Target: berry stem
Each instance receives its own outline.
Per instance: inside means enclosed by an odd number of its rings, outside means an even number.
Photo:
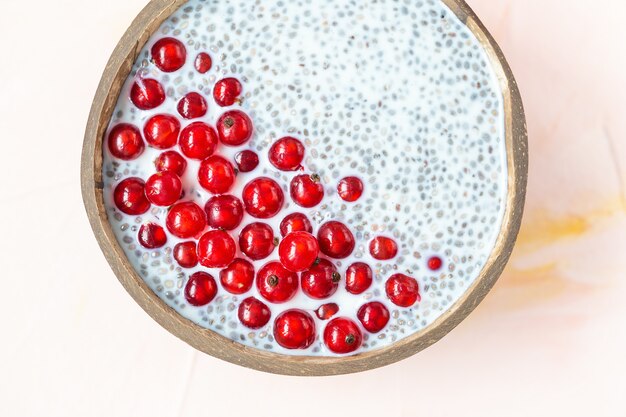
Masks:
[[[278,284],[278,280],[279,282],[278,276],[274,275],[270,275],[268,278],[268,283],[270,286],[271,287],[276,287]]]

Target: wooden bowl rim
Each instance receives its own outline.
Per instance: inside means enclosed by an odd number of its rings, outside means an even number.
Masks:
[[[506,207],[499,236],[491,254],[479,276],[460,298],[434,322],[420,331],[387,347],[346,357],[289,356],[260,350],[242,345],[190,321],[165,304],[145,283],[133,268],[116,239],[104,209],[102,171],[102,141],[122,86],[143,46],[162,23],[187,0],[151,0],[134,20],[119,42],[107,64],[98,87],[89,116],[84,139],[81,163],[81,184],[83,200],[92,228],[103,253],[120,282],[139,305],[163,327],[198,350],[232,363],[267,372],[290,375],[336,375],[363,371],[380,367],[409,357],[436,342],[460,323],[482,300],[498,279],[512,251],[521,223],[526,190],[528,157],[526,124],[521,97],[511,70],[500,48],[472,10],[463,0],[442,0],[474,34],[483,46],[497,75],[504,99],[506,144],[508,175],[508,190]]]

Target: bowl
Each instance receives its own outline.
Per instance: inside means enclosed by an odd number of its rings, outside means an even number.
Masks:
[[[94,99],[86,129],[82,154],[81,179],[83,200],[93,231],[106,258],[118,279],[130,295],[153,319],[170,332],[200,351],[235,364],[267,372],[291,375],[333,375],[364,371],[386,365],[406,358],[430,346],[452,330],[477,306],[490,290],[502,272],[513,248],[522,218],[527,178],[527,136],[523,106],[516,82],[500,48],[467,4],[460,0],[442,0],[445,4],[471,31],[481,44],[496,74],[503,97],[504,111],[504,130],[508,176],[505,210],[499,235],[492,252],[479,275],[461,297],[438,318],[425,328],[386,347],[350,356],[327,357],[282,355],[245,346],[200,326],[181,316],[158,297],[146,284],[134,269],[118,243],[107,217],[104,204],[102,167],[103,161],[102,147],[104,136],[122,86],[142,48],[161,23],[183,4],[185,0],[152,0],[140,13],[120,40],[106,66]]]

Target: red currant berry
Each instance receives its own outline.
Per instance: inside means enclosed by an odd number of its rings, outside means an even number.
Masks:
[[[194,66],[200,74],[204,74],[208,72],[213,64],[213,62],[210,55],[205,52],[200,52],[196,58],[194,62]]]
[[[231,163],[223,157],[217,155],[213,155],[202,161],[198,173],[198,179],[201,186],[207,190],[214,194],[220,194],[225,193],[230,190],[235,180],[235,174],[234,169]]]
[[[237,110],[232,110],[226,112],[219,117],[217,124],[217,129],[221,142],[230,146],[238,146],[243,144],[251,138],[253,130],[253,125],[251,120],[244,112]]]
[[[253,264],[241,258],[236,258],[225,268],[220,271],[220,281],[225,290],[233,294],[242,294],[250,290],[254,282],[255,273]]]
[[[304,214],[300,213],[293,213],[288,215],[281,221],[280,226],[280,232],[283,237],[290,233],[298,231],[303,231],[308,233],[312,233],[312,226],[308,218]]]
[[[207,215],[207,224],[213,228],[219,228],[227,230],[235,229],[241,222],[243,217],[244,211],[242,202],[234,196],[230,195],[221,195],[217,196],[214,196],[208,200],[205,206],[205,211]]]
[[[155,161],[155,165],[157,172],[171,172],[175,174],[181,178],[186,169],[187,165],[185,158],[175,151],[167,151],[160,154]]]
[[[264,223],[256,222],[247,225],[243,228],[239,236],[239,246],[241,251],[250,258],[254,260],[259,260],[265,258],[271,254],[276,245],[272,228]]]
[[[210,268],[220,268],[225,267],[233,261],[236,251],[236,244],[232,237],[227,232],[220,230],[210,230],[200,237],[197,248],[199,263],[204,266]]]
[[[371,333],[378,333],[387,325],[390,316],[387,308],[380,302],[375,301],[367,303],[360,307],[357,313],[357,317],[367,331]]]
[[[192,306],[203,306],[211,302],[215,298],[218,289],[217,284],[213,276],[205,272],[196,272],[190,276],[185,288],[185,298]]]
[[[433,271],[437,271],[442,268],[443,263],[442,259],[437,256],[433,256],[428,259],[427,264],[428,268]]]
[[[138,78],[131,87],[130,98],[133,104],[138,108],[142,110],[148,110],[156,108],[165,101],[165,93],[161,84],[157,81],[153,79],[146,79]]]
[[[181,197],[182,185],[178,176],[170,172],[159,172],[149,177],[145,185],[145,190],[146,196],[151,203],[160,206],[169,206],[175,203]]]
[[[293,298],[298,290],[298,278],[297,274],[287,270],[278,261],[272,261],[263,266],[257,273],[256,282],[257,289],[262,296],[269,301],[275,303],[283,303]]]
[[[349,293],[357,295],[363,293],[371,286],[373,279],[372,269],[366,264],[362,262],[356,262],[348,267],[346,271],[346,289]]]
[[[362,334],[357,324],[348,318],[340,317],[332,320],[328,323],[324,331],[323,338],[326,345],[332,352],[340,354],[345,354],[353,352],[361,346],[362,340]]]
[[[336,314],[339,310],[339,306],[335,303],[327,303],[329,304],[324,304],[320,306],[316,311],[315,309],[316,316],[321,320],[327,320],[329,319]]]
[[[178,141],[179,131],[180,133],[180,123],[176,117],[165,114],[158,114],[149,119],[144,126],[144,135],[148,144],[152,147],[159,149],[166,149],[175,146]]]
[[[291,309],[279,314],[274,323],[273,330],[273,334],[276,341],[279,345],[287,349],[305,349],[312,345],[316,336],[315,323],[312,317],[307,313],[301,310]]]
[[[250,150],[243,150],[235,155],[235,160],[237,167],[240,172],[249,172],[253,170],[257,167],[259,163],[259,159],[257,154]]]
[[[370,253],[375,259],[380,260],[388,260],[393,258],[397,255],[398,249],[396,242],[392,239],[387,237],[379,236],[373,239],[370,243],[369,248]]]
[[[301,141],[292,137],[283,137],[275,142],[271,147],[268,154],[270,162],[278,169],[284,171],[294,171],[301,168],[301,163],[304,157],[305,149]]]
[[[306,232],[299,231],[291,233],[284,237],[279,246],[279,257],[281,262],[286,269],[295,272],[301,272],[311,267],[318,257],[319,251],[319,247],[317,241],[314,236]]]
[[[195,68],[199,73],[203,74],[207,72],[211,69],[212,65],[212,60],[209,54],[205,53],[206,52],[202,52],[197,55],[197,56],[194,63]]]
[[[317,174],[309,175],[303,175],[305,174],[296,176],[291,180],[290,187],[290,193],[291,197],[295,203],[303,207],[308,208],[314,207],[321,202],[324,196],[324,189]]]
[[[276,181],[266,177],[260,177],[251,181],[244,187],[242,195],[244,206],[247,212],[254,217],[265,219],[270,218],[277,214],[282,208],[284,201],[284,195],[282,190]]]
[[[206,227],[206,219],[204,211],[196,204],[192,202],[182,202],[174,205],[169,209],[166,220],[167,229],[174,235],[182,239],[193,237],[199,234]]]
[[[225,78],[216,82],[213,91],[213,96],[217,104],[222,107],[229,106],[233,105],[236,102],[242,91],[242,86],[240,82],[235,78]]]
[[[361,197],[363,190],[363,183],[359,178],[355,177],[344,177],[338,184],[337,190],[339,195],[342,200],[349,202],[353,202],[357,200]]]
[[[263,327],[269,322],[271,315],[270,309],[261,301],[253,297],[248,297],[241,302],[238,311],[238,317],[241,323],[246,327],[252,329],[258,329]]]
[[[114,201],[117,208],[125,214],[134,215],[138,215],[147,212],[150,207],[150,203],[145,195],[145,184],[143,180],[135,177],[131,177],[123,180],[116,187],[114,191]]]
[[[179,102],[177,106],[177,110],[182,117],[186,119],[191,119],[198,118],[204,116],[207,112],[207,103],[203,96],[196,92],[190,92],[183,97]]]
[[[353,234],[344,224],[337,221],[329,221],[321,226],[318,232],[318,241],[321,252],[332,258],[341,259],[348,257],[354,249],[355,245],[355,240]]]
[[[186,268],[190,268],[195,267],[198,263],[196,244],[194,241],[187,241],[176,244],[173,249],[173,257],[181,267]]]
[[[184,65],[186,58],[186,48],[182,42],[174,38],[167,37],[159,40],[155,43],[151,49],[151,55],[155,65],[163,72],[173,72],[179,69]]]
[[[165,231],[161,226],[154,223],[146,223],[141,226],[139,230],[138,237],[139,243],[144,247],[149,249],[153,249],[158,248],[164,246],[167,241],[167,237]]]
[[[385,287],[388,298],[395,304],[401,307],[410,307],[417,301],[421,301],[418,284],[414,278],[399,273],[391,276],[387,281]]]
[[[132,160],[137,158],[143,153],[145,146],[140,132],[134,125],[122,123],[115,126],[110,132],[108,138],[108,147],[112,155],[118,159],[127,160]]]
[[[218,144],[218,138],[214,129],[208,125],[202,122],[194,122],[185,127],[180,134],[179,145],[182,153],[189,158],[194,159],[202,160],[213,154]]]
[[[318,263],[302,273],[301,276],[301,286],[304,293],[311,298],[318,299],[324,299],[329,297],[337,291],[341,277],[336,268],[331,262],[326,259],[320,259]]]

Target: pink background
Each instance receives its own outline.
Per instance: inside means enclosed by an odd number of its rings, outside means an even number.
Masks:
[[[136,305],[117,282],[91,234],[79,192],[79,163],[83,132],[94,91],[108,57],[129,23],[144,5],[146,0],[77,1],[0,1],[0,131],[3,147],[0,165],[0,258],[2,262],[2,337],[0,345],[0,416],[196,416],[200,415],[319,416],[555,416],[625,416],[626,358],[626,61],[623,26],[626,16],[624,0],[473,0],[469,2],[501,45],[519,81],[527,112],[531,159],[527,208],[520,240],[506,271],[490,295],[468,319],[436,345],[401,363],[361,374],[327,378],[300,378],[269,375],[234,366],[197,352],[158,326]]]

